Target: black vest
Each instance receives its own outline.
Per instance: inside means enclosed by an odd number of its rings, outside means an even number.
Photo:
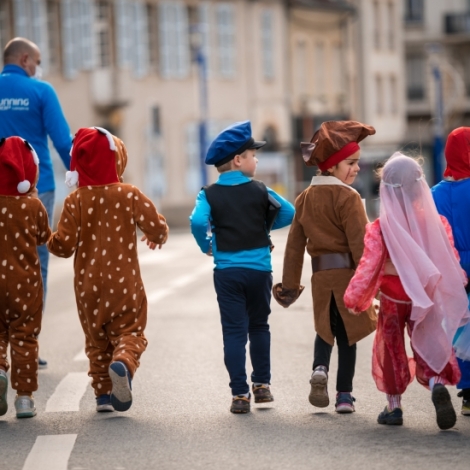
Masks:
[[[268,194],[266,186],[262,182],[253,180],[247,183],[231,186],[214,184],[204,188],[208,203],[211,207],[211,213],[214,227],[213,231],[216,235],[217,250],[227,252],[233,252],[270,246],[271,242],[266,229],[266,217],[268,206]]]

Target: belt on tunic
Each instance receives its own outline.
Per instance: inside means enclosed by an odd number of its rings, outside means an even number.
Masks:
[[[314,257],[312,257],[312,268],[314,274],[319,271],[335,269],[355,269],[355,265],[351,253],[332,253],[328,254],[325,254]]]

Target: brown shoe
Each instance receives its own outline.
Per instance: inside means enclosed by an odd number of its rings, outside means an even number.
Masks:
[[[244,414],[250,412],[250,399],[242,395],[240,396],[233,397],[230,412],[235,413],[239,413]]]
[[[265,403],[274,401],[274,397],[271,393],[269,386],[265,385],[261,384],[263,385],[256,385],[258,386],[253,385],[252,388],[255,403]]]

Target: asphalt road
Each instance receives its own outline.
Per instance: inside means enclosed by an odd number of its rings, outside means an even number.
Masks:
[[[401,427],[380,426],[376,422],[377,415],[386,404],[384,397],[375,387],[370,372],[372,336],[359,343],[355,383],[356,413],[349,415],[335,415],[333,404],[324,410],[314,409],[308,401],[314,334],[309,283],[310,271],[306,263],[303,281],[307,288],[297,303],[286,311],[274,302],[271,318],[272,336],[272,385],[275,401],[267,406],[255,405],[249,415],[229,414],[230,396],[227,374],[223,364],[221,330],[211,271],[212,260],[201,253],[189,233],[172,233],[166,247],[154,253],[142,246],[142,269],[145,286],[150,301],[147,334],[149,345],[134,381],[134,405],[127,413],[96,414],[93,392],[86,379],[87,363],[82,357],[83,335],[77,318],[72,285],[72,261],[51,259],[49,294],[40,342],[41,356],[49,361],[49,369],[40,372],[40,387],[36,395],[38,415],[33,419],[17,420],[14,413],[14,392],[9,393],[10,408],[6,416],[0,418],[0,469],[25,470],[224,469],[422,469],[470,469],[470,417],[459,416],[456,427],[443,433],[437,427],[429,392],[413,382],[403,399],[405,424]],[[274,280],[280,281],[283,251],[287,230],[274,234]],[[332,403],[337,359],[334,353],[330,378],[330,397]],[[456,408],[461,405],[454,388],[451,392]]]

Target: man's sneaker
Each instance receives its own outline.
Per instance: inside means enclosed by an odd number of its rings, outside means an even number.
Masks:
[[[250,412],[250,397],[246,397],[242,395],[238,396],[236,396],[232,398],[232,404],[231,402],[230,412],[238,414],[244,414]]]
[[[432,392],[432,401],[436,410],[436,417],[437,423],[439,428],[444,430],[452,428],[456,422],[456,414],[454,409],[452,403],[450,395],[448,391],[444,385],[438,383],[434,385]]]
[[[309,396],[309,401],[313,406],[323,408],[329,406],[329,399],[327,387],[328,377],[328,372],[326,366],[317,366],[313,372],[310,380],[311,390]]]
[[[457,396],[462,397],[462,401],[461,414],[466,416],[470,416],[470,400],[467,395],[470,395],[470,389],[466,389],[460,391]]]
[[[338,392],[336,398],[335,409],[337,413],[353,413],[355,410],[354,404],[355,398],[348,392]]]
[[[109,394],[103,394],[96,397],[96,411],[99,412],[112,412],[115,410],[114,409],[111,403],[111,399]]]
[[[6,373],[4,370],[0,370],[0,416],[1,416],[5,415],[8,409],[7,399],[8,383],[8,378]]]
[[[124,363],[119,361],[115,361],[110,364],[108,372],[112,382],[112,391],[110,397],[111,404],[115,410],[121,412],[126,411],[132,406],[132,388],[130,375],[128,370]]]
[[[265,403],[274,401],[274,398],[270,390],[270,387],[266,385],[260,384],[262,385],[253,385],[252,388],[255,403]]]
[[[23,395],[19,396],[17,395],[14,403],[16,411],[16,418],[30,418],[36,416],[36,410],[33,397]]]
[[[386,405],[384,410],[378,416],[377,420],[379,424],[390,425],[403,425],[403,413],[401,408],[394,408],[391,412]]]
[[[43,359],[39,358],[38,359],[38,368],[41,369],[47,369],[48,365],[47,361]]]

